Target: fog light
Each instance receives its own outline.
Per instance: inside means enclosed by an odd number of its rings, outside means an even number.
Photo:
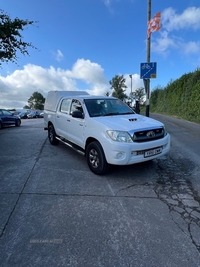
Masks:
[[[119,159],[120,159],[124,157],[124,153],[120,152],[116,154],[116,158]]]

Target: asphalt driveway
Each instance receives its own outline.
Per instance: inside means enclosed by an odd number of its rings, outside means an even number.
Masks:
[[[38,266],[45,267],[72,266],[89,267],[95,266],[118,267],[122,266],[169,267],[177,266],[184,267],[200,266],[200,233],[198,223],[200,219],[199,212],[199,203],[195,196],[191,183],[186,179],[193,166],[184,166],[184,159],[180,159],[178,164],[173,158],[173,148],[169,155],[158,160],[126,167],[113,167],[111,172],[104,176],[97,176],[91,172],[87,166],[85,158],[62,144],[55,147],[50,145],[47,139],[47,133],[43,129],[43,118],[33,120],[22,120],[22,127],[9,127],[0,131],[0,231],[0,267],[16,267]]]

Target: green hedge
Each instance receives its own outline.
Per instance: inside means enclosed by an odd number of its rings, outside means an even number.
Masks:
[[[200,123],[200,69],[198,69],[193,72],[184,75],[178,79],[174,81],[170,81],[166,87],[162,88],[158,86],[152,91],[151,95],[150,108],[151,112],[161,113],[166,115],[175,116],[184,119]]]

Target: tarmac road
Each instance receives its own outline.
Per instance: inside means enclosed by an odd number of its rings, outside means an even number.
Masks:
[[[196,151],[189,147],[188,138],[197,142],[196,147],[200,144],[199,128],[197,124],[184,128],[184,135],[179,121],[171,121],[169,117],[155,115],[158,119],[166,121],[172,140],[172,147],[169,155],[153,161],[135,165],[122,167],[113,167],[111,172],[104,176],[97,176],[91,172],[87,166],[85,158],[62,144],[58,146],[51,146],[47,139],[47,132],[43,130],[43,119],[23,120],[21,127],[8,127],[0,131],[0,267],[6,267],[51,267],[66,266],[91,267],[95,266],[116,267],[126,266],[141,267],[200,267],[200,181],[198,181],[200,161],[195,157]]]

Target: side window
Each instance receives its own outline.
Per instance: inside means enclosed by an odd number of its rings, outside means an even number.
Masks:
[[[74,111],[78,111],[76,110],[83,112],[83,109],[80,101],[78,100],[73,99],[72,102],[70,114]]]
[[[2,113],[5,115],[10,115],[8,116],[12,115],[12,113],[6,110],[2,110]]]
[[[69,114],[69,109],[71,100],[69,99],[64,99],[61,104],[60,110],[61,112]]]

